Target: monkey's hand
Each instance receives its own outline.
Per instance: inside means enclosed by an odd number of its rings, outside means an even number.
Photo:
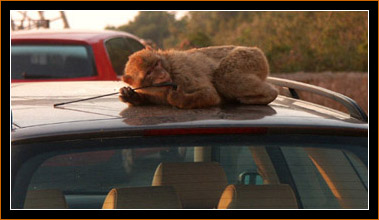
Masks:
[[[175,104],[179,102],[179,99],[181,102],[184,98],[185,99],[186,94],[185,93],[181,88],[179,85],[176,89],[170,89],[167,97],[169,103],[172,105],[176,106]]]
[[[123,102],[132,104],[133,105],[140,105],[144,104],[144,100],[145,101],[142,95],[136,92],[130,87],[123,87],[119,89],[120,94],[119,99]]]

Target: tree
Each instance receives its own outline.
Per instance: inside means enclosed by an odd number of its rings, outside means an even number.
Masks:
[[[141,11],[135,18],[135,20],[130,22],[127,24],[116,28],[116,30],[125,31],[134,34],[143,39],[151,40],[156,43],[161,49],[163,46],[164,39],[168,38],[171,34],[170,27],[173,26],[176,21],[175,18],[175,13],[171,13],[162,11],[155,11],[151,12],[145,11]]]
[[[143,38],[155,41],[160,48],[172,48],[187,49],[195,47],[203,47],[217,45],[257,46],[263,50],[268,58],[272,72],[321,71],[367,71],[368,67],[368,13],[357,11],[341,11],[335,12],[325,11],[216,11],[192,11],[179,20],[175,20],[175,13],[170,12],[141,12],[133,21],[116,29],[133,33]],[[107,27],[111,29],[115,27]]]

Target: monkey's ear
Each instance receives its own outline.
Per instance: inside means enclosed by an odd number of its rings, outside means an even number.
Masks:
[[[126,83],[130,85],[132,85],[133,81],[132,77],[128,75],[123,75],[122,80]]]

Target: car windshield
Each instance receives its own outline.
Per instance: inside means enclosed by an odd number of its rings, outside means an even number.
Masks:
[[[110,59],[113,67],[117,75],[122,76],[124,71],[125,65],[128,61],[128,57],[135,52],[143,49],[145,47],[139,42],[131,38],[121,37],[116,37],[118,38],[113,38],[106,41],[105,42],[105,46],[107,50]]]
[[[29,160],[22,166],[24,170],[19,172],[30,175],[17,177],[14,186],[25,185],[24,196],[21,189],[13,190],[13,205],[20,203],[20,208],[32,209],[36,208],[105,209],[299,209],[368,209],[368,192],[367,143],[359,144],[350,141],[350,144],[328,144],[270,143],[240,142],[237,136],[229,136],[224,143],[211,136],[206,141],[201,141],[202,137],[192,137],[198,144],[185,144],[184,140],[176,139],[172,143],[156,140],[146,144],[137,144],[128,139],[117,140],[117,144],[109,144],[105,138],[94,150],[85,149],[86,143],[63,143],[67,145],[75,144],[77,150],[63,150],[46,153]],[[63,147],[59,149],[72,149]]]
[[[96,75],[92,52],[89,46],[79,45],[11,45],[11,79],[58,79],[71,78],[88,77]]]

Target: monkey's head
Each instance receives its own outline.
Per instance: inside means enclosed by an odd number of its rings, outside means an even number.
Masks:
[[[126,65],[125,70],[123,77],[123,81],[135,88],[138,87],[149,86],[155,84],[165,83],[172,82],[167,66],[163,57],[155,51],[151,49],[145,49],[132,54],[129,58],[129,60]]]

